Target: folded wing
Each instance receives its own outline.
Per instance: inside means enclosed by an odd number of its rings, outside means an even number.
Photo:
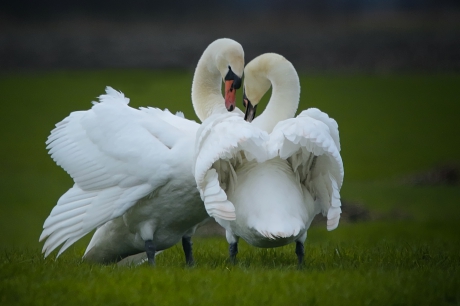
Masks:
[[[293,167],[294,171],[298,173],[301,183],[309,190],[322,213],[327,216],[327,230],[334,230],[338,225],[341,212],[340,191],[343,181],[344,172],[342,159],[340,153],[339,133],[336,121],[317,109],[312,108],[302,112],[296,117],[278,123],[271,134],[268,148],[271,158],[278,156],[289,161]]]
[[[232,190],[236,179],[236,175],[234,170],[237,165],[247,160],[255,159],[260,162],[267,159],[266,142],[269,139],[267,134],[244,120],[240,114],[236,113],[228,113],[226,114],[214,115],[205,120],[198,131],[196,141],[195,150],[196,161],[194,171],[196,182],[206,209],[208,213],[211,217],[217,217],[226,220],[235,220],[236,217],[234,205],[227,198],[226,191]]]

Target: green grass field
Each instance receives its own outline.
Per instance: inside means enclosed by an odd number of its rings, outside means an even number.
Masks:
[[[275,249],[257,249],[241,242],[238,265],[232,266],[227,261],[227,244],[224,238],[194,238],[196,267],[185,268],[181,247],[176,246],[160,254],[155,269],[145,265],[136,267],[100,266],[80,262],[88,240],[87,236],[56,260],[51,256],[45,260],[40,253],[41,245],[38,240],[43,222],[60,196],[72,185],[72,179],[47,156],[44,143],[52,127],[72,111],[88,109],[107,84],[122,91],[131,99],[131,106],[153,106],[184,112],[186,117],[196,119],[190,101],[191,74],[177,71],[119,71],[115,70],[16,74],[0,75],[1,113],[0,133],[2,141],[0,182],[2,199],[0,206],[0,305],[106,304],[111,305],[149,304],[162,305],[192,304],[205,305],[263,304],[272,305],[360,305],[371,304],[414,305],[460,305],[460,186],[411,186],[401,183],[404,177],[446,162],[460,162],[459,128],[460,100],[460,75],[352,76],[301,76],[302,94],[299,110],[316,106],[338,120],[345,168],[345,182],[341,193],[343,199],[360,203],[372,212],[387,216],[376,221],[341,224],[334,232],[327,232],[324,225],[310,228],[307,240],[305,267],[297,271],[293,245]],[[394,210],[404,218],[394,217]]]

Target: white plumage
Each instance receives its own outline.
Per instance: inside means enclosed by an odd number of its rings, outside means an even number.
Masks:
[[[195,178],[207,211],[210,216],[217,219],[228,220],[235,220],[236,216],[233,204],[227,200],[227,195],[224,190],[228,193],[234,189],[234,185],[236,181],[236,175],[234,169],[239,167],[247,159],[255,159],[261,161],[267,158],[265,147],[265,143],[268,139],[268,134],[243,120],[242,114],[236,113],[222,114],[212,116],[205,120],[198,131],[196,145]]]
[[[44,230],[39,240],[48,237],[43,248],[46,256],[59,245],[65,242],[58,255],[79,239],[95,228],[124,213],[141,199],[166,186],[187,186],[190,177],[191,161],[194,151],[186,148],[193,147],[194,141],[193,131],[198,130],[199,124],[179,117],[175,120],[175,116],[166,111],[152,109],[138,110],[129,107],[123,95],[107,87],[107,94],[100,97],[101,103],[97,103],[88,111],[75,112],[58,124],[49,137],[47,142],[50,153],[55,162],[66,170],[75,181],[75,185],[61,197],[44,224]],[[183,202],[193,202],[198,194],[190,187],[191,195]],[[170,201],[178,201],[172,192],[168,197]],[[206,216],[202,214],[198,221],[201,222]],[[139,231],[144,229],[138,223]],[[190,174],[185,177],[178,174]],[[164,207],[154,207],[159,210]]]
[[[200,127],[197,146],[195,177],[202,197],[205,203],[213,203],[208,197],[219,191],[220,199],[224,199],[223,192],[227,195],[222,210],[229,214],[216,213],[214,205],[206,210],[226,229],[227,240],[230,244],[230,256],[234,259],[237,252],[237,244],[239,237],[257,247],[276,247],[296,241],[296,251],[300,264],[303,258],[303,244],[306,238],[308,229],[315,215],[321,212],[328,217],[327,229],[332,230],[338,226],[341,211],[340,196],[339,192],[343,181],[343,166],[340,151],[338,124],[326,114],[314,108],[304,111],[294,119],[300,94],[300,86],[298,77],[293,65],[283,57],[276,54],[263,54],[252,61],[245,67],[245,90],[247,107],[256,106],[269,87],[273,86],[271,99],[263,114],[255,119],[251,123],[245,122],[236,114],[211,117]],[[215,186],[218,179],[221,191]]]
[[[167,110],[163,111],[155,108],[134,109],[128,106],[129,101],[123,94],[109,87],[90,110],[75,112],[56,125],[47,141],[49,152],[56,163],[69,173],[75,183],[60,199],[45,222],[40,241],[46,238],[43,248],[46,257],[61,244],[60,254],[75,242],[95,228],[99,227],[84,254],[87,259],[99,262],[109,262],[140,252],[145,249],[152,251],[148,260],[153,263],[152,253],[172,246],[184,237],[189,239],[185,242],[191,253],[190,237],[199,223],[208,218],[197,190],[192,170],[194,159],[195,136],[200,125],[184,118],[183,114],[173,115]],[[203,54],[196,69],[192,90],[192,100],[196,112],[202,121],[212,114],[226,113],[229,106],[234,109],[234,82],[240,84],[244,65],[244,55],[241,45],[231,39],[219,39],[209,45]],[[224,99],[220,92],[223,78],[227,88],[232,88]],[[186,245],[184,249],[187,257]],[[186,260],[191,263],[190,257]]]
[[[316,108],[312,108],[304,111],[295,118],[285,120],[278,123],[275,127],[270,136],[268,147],[271,156],[278,156],[289,162],[294,172],[299,174],[300,181],[315,198],[320,208],[323,215],[327,215],[328,220],[327,229],[332,230],[338,226],[341,210],[340,196],[339,192],[343,182],[344,171],[341,157],[337,122]],[[312,167],[313,159],[315,164]]]

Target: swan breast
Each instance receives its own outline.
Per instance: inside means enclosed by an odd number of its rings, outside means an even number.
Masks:
[[[288,244],[304,233],[306,225],[309,219],[307,205],[315,205],[312,203],[305,203],[304,191],[291,167],[286,160],[277,157],[262,163],[252,162],[246,163],[236,170],[237,182],[233,193],[229,195],[229,200],[235,205],[236,213],[236,220],[231,222],[231,226],[234,233],[253,245],[264,247],[273,247]]]

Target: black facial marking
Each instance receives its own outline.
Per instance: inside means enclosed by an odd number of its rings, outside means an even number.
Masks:
[[[232,70],[230,66],[228,66],[229,70],[227,74],[224,79],[225,80],[232,80],[234,81],[232,87],[234,89],[238,89],[240,88],[242,83],[242,79],[235,74]]]
[[[235,75],[230,66],[228,66],[229,70],[226,76],[225,75],[225,80],[234,80],[236,75]]]
[[[232,87],[236,89],[239,89],[241,87],[242,79],[239,77],[235,75],[235,77],[234,82]]]

